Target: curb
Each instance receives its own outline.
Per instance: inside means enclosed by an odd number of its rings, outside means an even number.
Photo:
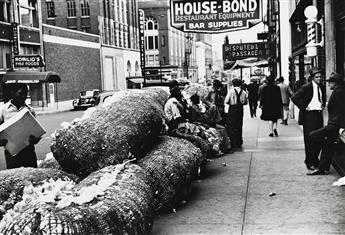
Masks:
[[[38,116],[50,114],[61,113],[66,112],[73,111],[73,109],[69,109],[67,110],[59,110],[43,111],[36,111],[35,109],[36,115],[37,116]]]

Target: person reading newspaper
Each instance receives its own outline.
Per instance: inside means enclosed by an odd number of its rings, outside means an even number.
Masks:
[[[28,89],[27,84],[17,83],[15,84],[11,84],[9,88],[11,92],[10,95],[11,99],[0,107],[0,124],[2,124],[18,113],[20,111],[24,109],[28,109],[35,117],[35,111],[29,106],[25,102],[28,93]],[[22,167],[33,167],[37,168],[37,158],[34,145],[38,143],[41,138],[37,138],[30,134],[29,141],[29,145],[27,146],[17,154],[13,157],[7,150],[5,153],[7,169]],[[0,139],[0,146],[5,146],[9,140],[6,139]]]

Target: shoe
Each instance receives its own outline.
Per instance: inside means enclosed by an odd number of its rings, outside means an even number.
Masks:
[[[285,125],[285,121],[283,119],[282,122],[279,124]]]
[[[287,120],[285,120],[284,123],[286,125],[288,125]]]
[[[307,171],[307,175],[325,175],[325,171],[317,169],[313,170],[310,170],[308,173]]]
[[[274,129],[274,133],[276,137],[277,136],[278,138],[278,133],[276,129]]]
[[[308,165],[307,169],[312,171],[317,170],[318,170],[318,167],[317,167],[313,165],[309,166]]]
[[[269,137],[273,137],[274,135],[275,134],[271,133],[270,132]]]

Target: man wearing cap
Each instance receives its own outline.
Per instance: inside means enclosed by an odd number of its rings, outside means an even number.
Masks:
[[[327,106],[328,114],[328,120],[327,125],[310,133],[310,138],[314,144],[313,145],[317,145],[322,146],[322,150],[319,164],[318,168],[320,168],[308,173],[308,175],[322,175],[328,172],[330,168],[331,163],[335,153],[334,148],[334,144],[340,132],[344,130],[345,126],[345,104],[344,106],[345,96],[344,79],[341,75],[336,73],[332,73],[327,81],[328,81],[329,87],[333,91],[331,95]]]
[[[322,109],[324,108],[325,100],[324,90],[321,85],[322,75],[321,70],[313,66],[309,71],[311,81],[304,85],[299,89],[295,93],[291,98],[293,102],[299,109],[298,125],[303,125],[303,130],[305,149],[305,163],[307,168],[310,172],[314,171],[318,168],[319,162],[318,156],[321,150],[321,145],[314,145],[309,136],[311,132],[320,128],[323,127],[323,120]]]

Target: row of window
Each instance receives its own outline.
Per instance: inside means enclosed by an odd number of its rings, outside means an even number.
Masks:
[[[75,0],[66,0],[67,6],[67,16],[70,17],[76,17],[76,4]],[[83,0],[81,1],[80,2],[81,16],[90,16],[90,10],[89,3],[86,1]],[[56,17],[55,8],[55,3],[52,1],[50,1],[46,3],[47,7],[47,16],[50,18]]]

